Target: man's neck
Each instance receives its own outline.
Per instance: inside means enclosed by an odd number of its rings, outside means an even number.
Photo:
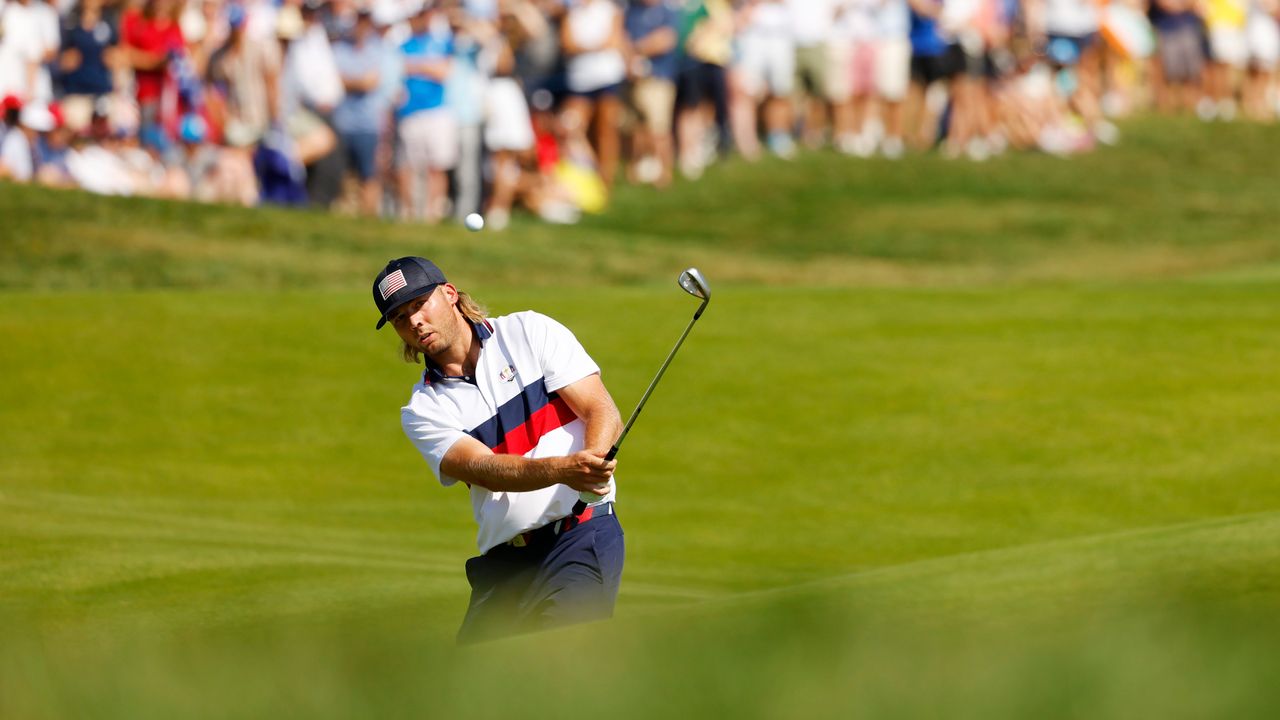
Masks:
[[[431,358],[443,375],[457,377],[473,375],[480,354],[481,344],[471,323],[465,320],[459,320],[463,327],[462,337],[466,338],[466,342],[450,348],[441,358]]]

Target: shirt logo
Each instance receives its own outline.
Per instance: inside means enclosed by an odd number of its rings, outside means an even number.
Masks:
[[[404,288],[407,284],[402,270],[398,270],[386,276],[378,287],[379,292],[384,302],[390,296],[400,289]]]
[[[500,372],[498,376],[502,382],[510,382],[514,380],[516,372],[515,368],[509,365]]]

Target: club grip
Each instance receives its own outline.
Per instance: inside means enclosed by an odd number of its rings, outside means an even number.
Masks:
[[[580,514],[587,504],[599,502],[604,498],[589,492],[582,492],[580,495],[580,503],[581,507],[575,504],[574,514]],[[616,456],[619,450],[619,446],[614,444],[604,458],[606,462],[612,461]]]

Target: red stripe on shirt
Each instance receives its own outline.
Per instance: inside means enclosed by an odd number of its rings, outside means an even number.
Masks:
[[[564,400],[558,396],[551,399],[549,403],[531,415],[524,423],[508,432],[501,443],[492,450],[496,454],[523,455],[535,447],[543,436],[552,431],[573,422],[577,417]]]

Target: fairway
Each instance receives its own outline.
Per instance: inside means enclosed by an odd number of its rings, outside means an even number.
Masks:
[[[0,186],[0,260],[0,637],[0,717],[547,716],[592,703],[622,717],[1269,717],[1280,697],[1273,684],[1280,663],[1280,245],[1274,171],[1254,160],[1280,145],[1277,129],[1146,120],[1123,147],[1074,160],[1016,156],[978,168],[921,156],[896,165],[808,155],[793,165],[730,165],[676,194],[623,189],[612,212],[563,232],[519,221],[505,234],[434,230],[314,215],[115,200]],[[680,269],[698,263],[717,293],[619,454],[619,514],[627,534],[627,566],[615,622],[457,652],[451,642],[469,592],[461,563],[474,552],[474,522],[463,490],[441,488],[400,430],[398,412],[418,371],[399,360],[394,336],[375,332],[368,282],[389,256],[428,254],[496,314],[535,308],[569,325],[598,363],[625,417],[684,326],[694,305],[674,284]]]

